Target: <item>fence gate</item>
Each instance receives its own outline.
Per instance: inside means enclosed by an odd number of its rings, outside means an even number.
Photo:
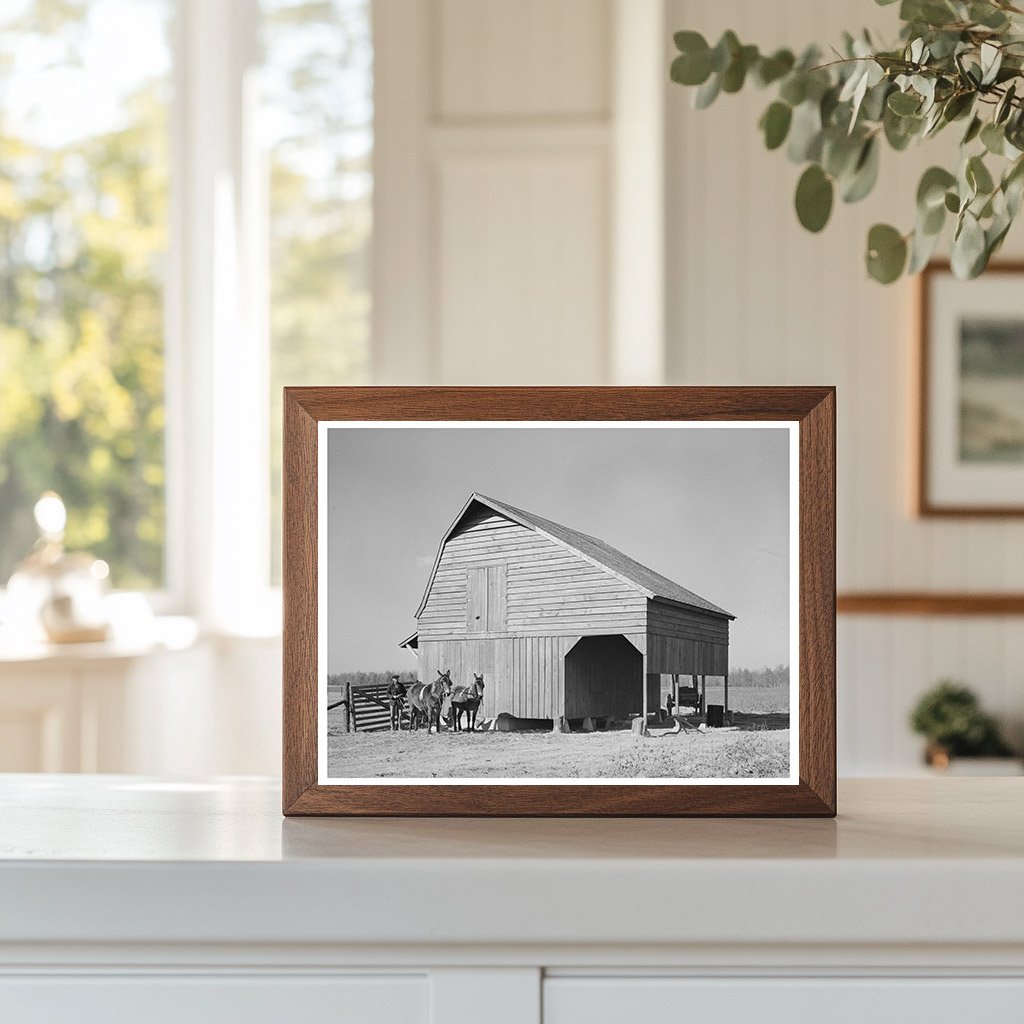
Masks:
[[[378,731],[390,729],[390,706],[387,694],[388,684],[371,684],[369,685],[352,685],[350,689],[351,698],[351,726],[354,731]]]

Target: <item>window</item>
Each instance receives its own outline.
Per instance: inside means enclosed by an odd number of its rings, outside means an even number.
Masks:
[[[171,81],[170,4],[167,0],[87,0],[74,4],[11,0],[0,15],[0,511],[0,586],[36,539],[31,509],[44,490],[58,490],[69,508],[67,543],[105,558],[116,586],[154,588],[163,584],[165,533],[163,265],[168,241],[168,120]]]
[[[269,624],[280,549],[280,390],[285,384],[365,382],[368,374],[373,130],[371,0],[9,0],[0,7],[0,587],[36,538],[31,509],[43,490],[57,490],[68,505],[67,544],[106,559],[115,587],[170,592],[160,603],[233,627],[249,617]]]
[[[269,337],[271,517],[271,565],[276,578],[280,560],[281,389],[284,385],[365,383],[368,376],[370,320],[370,247],[372,204],[372,45],[370,0],[263,0],[262,122],[269,161]]]

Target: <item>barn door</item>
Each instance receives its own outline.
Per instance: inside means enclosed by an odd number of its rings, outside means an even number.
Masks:
[[[467,569],[467,627],[469,632],[482,632],[487,630],[487,598],[488,594],[487,577],[488,571],[486,567]]]
[[[507,574],[505,564],[487,566],[487,631],[504,631],[506,627],[506,582]]]
[[[505,564],[467,569],[467,626],[469,632],[481,632],[504,631],[506,627],[506,606],[507,572]]]

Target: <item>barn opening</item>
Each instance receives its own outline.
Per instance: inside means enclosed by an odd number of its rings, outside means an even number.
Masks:
[[[643,655],[625,636],[619,634],[584,636],[565,654],[565,717],[570,720],[603,717],[624,718],[638,711],[643,701]]]

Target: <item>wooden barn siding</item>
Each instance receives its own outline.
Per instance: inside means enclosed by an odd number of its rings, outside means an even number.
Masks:
[[[565,655],[565,716],[571,719],[592,716],[608,716],[623,717],[640,710],[642,698],[641,683],[643,672],[643,654],[625,636],[583,636]]]
[[[689,609],[652,600],[648,602],[648,659],[647,672],[652,673],[671,673],[725,675],[728,671],[729,620],[718,616],[706,615],[695,609]]]
[[[720,676],[728,673],[728,647],[724,645],[687,640],[650,633],[648,637],[648,673],[666,673],[703,674]]]
[[[666,636],[675,636],[685,639],[704,641],[728,645],[729,633],[729,620],[724,618],[703,613],[698,610],[683,607],[652,599],[648,604],[648,630]]]
[[[467,569],[502,564],[507,564],[506,634],[542,636],[637,632],[646,629],[646,599],[616,577],[548,539],[493,512],[469,514],[461,527],[446,543],[428,598],[418,622],[420,642],[466,635],[468,622]]]
[[[521,717],[547,718],[562,714],[565,655],[579,637],[573,636],[526,636],[493,638],[447,639],[419,642],[419,678],[423,681],[434,680],[438,671],[450,671],[452,680],[457,685],[470,685],[476,672],[484,674],[485,690],[480,714],[489,717],[505,712]]]

